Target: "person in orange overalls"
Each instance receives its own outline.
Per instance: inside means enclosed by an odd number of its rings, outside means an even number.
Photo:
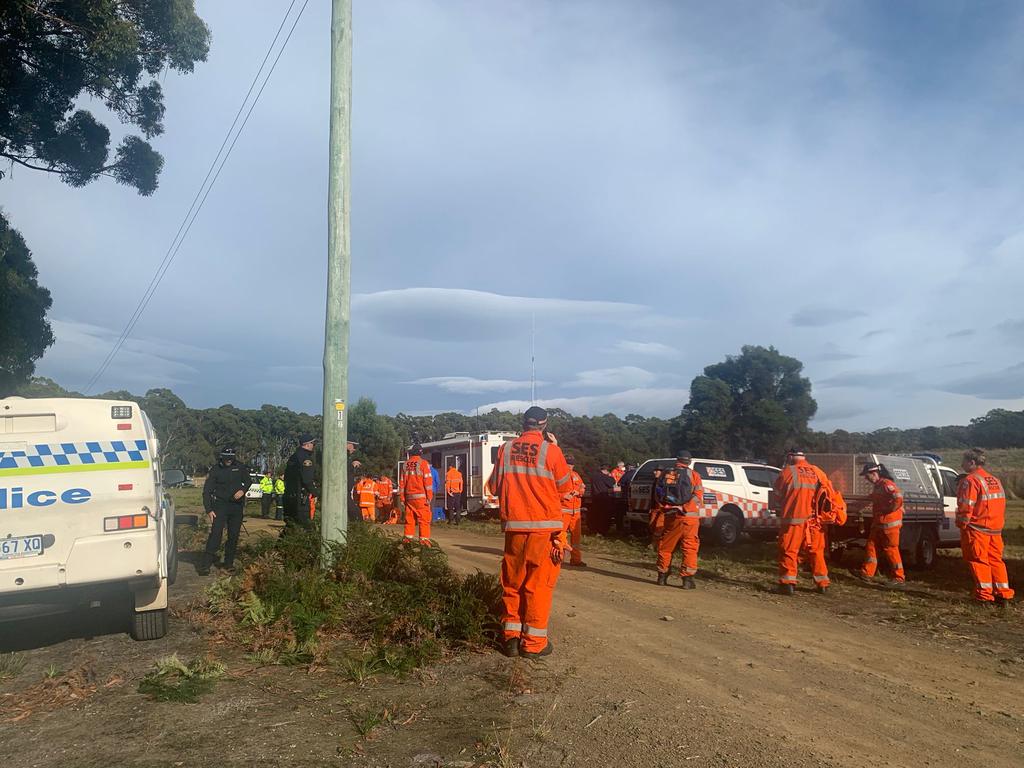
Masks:
[[[1004,545],[1002,531],[1005,521],[1006,494],[1000,481],[984,469],[986,458],[984,451],[979,448],[974,448],[964,453],[962,468],[966,474],[961,480],[958,487],[956,523],[961,532],[961,550],[975,582],[974,600],[981,604],[1006,606],[1013,599],[1015,592],[1010,586],[1003,554]]]
[[[681,451],[677,454],[675,466],[668,470],[659,481],[663,489],[661,508],[664,518],[664,526],[658,545],[658,585],[667,586],[673,555],[677,547],[682,553],[680,571],[683,589],[694,589],[698,563],[700,515],[700,508],[703,502],[703,489],[700,475],[690,468],[692,457],[689,451]]]
[[[826,535],[818,515],[817,501],[823,493],[828,498],[840,498],[825,473],[818,467],[807,462],[804,451],[793,447],[787,454],[788,463],[776,480],[773,491],[780,502],[780,531],[778,539],[779,565],[778,593],[790,596],[794,595],[801,552],[809,562],[817,592],[825,595],[830,585],[825,554]]]
[[[406,511],[404,537],[405,541],[418,541],[425,546],[431,546],[430,531],[432,513],[431,508],[434,493],[433,480],[430,463],[422,457],[422,446],[417,443],[410,448],[400,489],[400,499]]]
[[[396,524],[398,520],[397,512],[394,503],[394,486],[389,476],[385,474],[381,474],[375,483],[376,495],[376,507],[378,516],[381,522],[387,524]]]
[[[561,508],[562,496],[572,488],[571,472],[555,439],[546,432],[548,413],[538,406],[531,406],[524,414],[523,431],[520,437],[504,443],[498,450],[494,469],[487,483],[490,493],[499,499],[500,520],[506,537],[500,575],[503,594],[503,654],[537,659],[552,653],[552,645],[548,638],[548,624],[554,591],[564,553],[565,535]]]
[[[617,463],[615,468],[611,469],[610,473],[613,478],[616,485],[619,484],[626,471],[625,463],[621,461]]]
[[[904,510],[904,504],[902,492],[882,465],[875,463],[867,463],[859,474],[873,484],[871,499],[873,516],[865,548],[865,560],[860,570],[853,572],[854,576],[864,581],[870,581],[875,575],[878,568],[879,550],[888,563],[893,579],[884,583],[887,588],[902,589],[905,585],[905,575],[899,546]]]
[[[354,499],[358,505],[363,522],[374,522],[374,517],[376,505],[376,484],[372,478],[368,476],[360,476],[354,486],[352,493]]]
[[[575,460],[573,456],[567,455],[565,459],[571,473],[572,487],[562,498],[562,508],[563,520],[568,544],[571,548],[569,566],[586,568],[586,563],[582,560],[581,541],[582,537],[581,516],[581,506],[586,487],[581,476],[574,470]]]
[[[460,521],[464,484],[463,475],[453,463],[446,472],[445,484],[446,500],[446,521],[449,526],[453,523],[457,526]]]

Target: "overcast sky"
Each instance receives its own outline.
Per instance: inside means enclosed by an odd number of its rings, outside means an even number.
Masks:
[[[782,0],[778,2],[355,0],[352,210],[352,352],[350,399],[371,395],[385,413],[525,407],[530,401],[531,326],[535,318],[537,400],[578,412],[675,416],[686,401],[692,376],[747,344],[772,345],[804,362],[819,404],[818,429],[962,423],[995,407],[1024,408],[1024,90],[1024,6],[1014,1],[825,2]],[[225,170],[152,304],[98,389],[171,387],[194,406],[279,404],[319,412],[325,288],[330,2],[312,0]],[[0,183],[0,204],[32,248],[44,284],[52,290],[55,344],[37,370],[74,389],[86,383],[128,318],[181,221],[287,7],[287,0],[198,0],[198,10],[213,31],[210,59],[189,76],[166,76],[166,133],[155,142],[167,160],[157,193],[147,199],[106,180],[78,190],[20,168]]]

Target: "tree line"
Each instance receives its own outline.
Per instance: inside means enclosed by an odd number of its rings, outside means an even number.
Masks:
[[[1024,448],[1024,411],[993,410],[965,425],[907,429],[885,428],[869,432],[811,431],[806,424],[816,409],[808,381],[799,375],[801,365],[770,348],[745,347],[742,354],[707,369],[693,381],[690,400],[676,417],[669,419],[628,415],[575,416],[556,408],[550,411],[550,429],[585,472],[620,460],[638,464],[647,458],[668,456],[683,446],[698,455],[738,460],[764,460],[779,465],[788,444],[797,441],[810,451],[899,453],[980,446],[988,448]],[[98,397],[135,401],[148,415],[161,441],[165,468],[180,468],[190,474],[202,473],[215,462],[221,446],[233,446],[254,469],[279,472],[302,432],[321,433],[322,417],[268,404],[252,410],[225,405],[214,408],[193,409],[169,389],[156,388],[140,396],[124,391],[107,392]],[[392,473],[410,444],[440,439],[449,432],[518,431],[521,415],[496,409],[476,416],[452,412],[426,416],[379,414],[374,400],[363,397],[348,409],[349,439],[358,443],[355,455],[365,473]],[[17,389],[19,395],[31,397],[78,397],[47,378],[35,377]]]

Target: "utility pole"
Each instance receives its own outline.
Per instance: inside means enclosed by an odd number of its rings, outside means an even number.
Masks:
[[[325,543],[344,543],[347,537],[348,477],[347,430],[348,368],[350,309],[350,206],[352,67],[352,0],[333,0],[331,31],[331,91],[330,106],[327,297],[324,359],[323,440],[323,491],[321,509],[321,532]]]

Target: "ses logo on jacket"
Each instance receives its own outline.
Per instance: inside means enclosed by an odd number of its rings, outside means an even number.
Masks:
[[[80,488],[72,488],[60,492],[48,490],[39,490],[26,493],[22,487],[5,488],[0,486],[0,510],[21,509],[28,507],[47,507],[59,502],[71,505],[86,503],[91,500],[91,493],[88,489]]]

